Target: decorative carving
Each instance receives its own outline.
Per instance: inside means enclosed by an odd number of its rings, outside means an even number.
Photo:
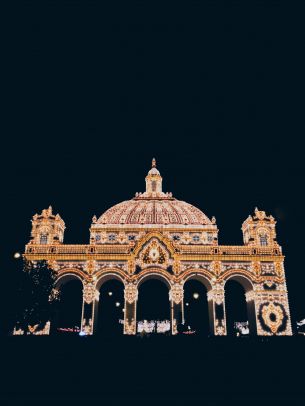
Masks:
[[[127,283],[126,285],[125,283],[124,297],[126,301],[130,304],[138,300],[138,291],[137,286],[131,283]]]
[[[279,262],[276,262],[275,265],[275,272],[278,277],[282,277],[283,275],[283,264]]]
[[[169,292],[169,300],[174,302],[176,304],[180,304],[183,299],[184,296],[184,292],[183,285],[179,283],[174,283],[171,288]]]
[[[95,272],[96,272],[98,268],[97,264],[95,260],[88,260],[86,263],[85,267],[85,271],[90,275],[91,275]]]
[[[262,275],[273,275],[275,274],[275,270],[274,263],[267,262],[263,262],[262,264],[261,262],[261,271]]]
[[[95,284],[92,282],[86,282],[88,283],[84,283],[83,290],[83,300],[88,304],[92,303],[95,300],[99,300],[99,292],[100,291],[96,290]]]
[[[164,264],[166,259],[165,254],[155,239],[146,249],[144,252],[143,257],[143,262],[146,264]]]
[[[227,271],[232,269],[250,271],[251,267],[251,264],[249,263],[236,262],[232,263],[224,262],[222,264],[222,269],[223,271]]]
[[[208,301],[213,300],[214,302],[215,303],[219,305],[223,303],[224,301],[224,287],[223,283],[217,283],[213,285],[213,287],[207,294]]]
[[[221,271],[221,262],[219,261],[214,261],[213,264],[213,270],[214,274],[218,277],[220,275]]]
[[[263,320],[265,326],[269,328],[273,334],[276,334],[283,323],[285,315],[285,310],[282,304],[278,303],[270,303],[269,302],[261,304],[260,309],[260,314]]]
[[[260,275],[261,271],[261,269],[260,262],[256,261],[252,262],[252,269],[256,277],[258,277]]]

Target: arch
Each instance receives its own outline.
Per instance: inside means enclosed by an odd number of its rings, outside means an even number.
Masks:
[[[109,338],[122,335],[123,331],[123,326],[120,322],[120,320],[124,319],[124,281],[121,277],[114,273],[108,273],[101,276],[96,286],[99,292],[99,299],[95,311],[95,332],[98,334]]]
[[[244,289],[246,293],[252,290],[253,290],[253,282],[251,278],[243,271],[236,270],[232,270],[228,272],[223,276],[224,285],[225,284],[230,280],[233,280],[241,284],[241,285]],[[225,289],[225,285],[224,286]]]
[[[146,320],[149,322],[153,322],[153,332],[156,334],[158,322],[167,320],[167,326],[170,329],[166,331],[166,335],[170,333],[172,324],[171,323],[172,313],[171,304],[169,297],[170,282],[160,273],[150,273],[143,277],[142,277],[138,284],[138,293],[136,321],[137,331],[140,331],[141,324]]]
[[[184,328],[191,328],[191,330],[195,330],[197,335],[207,336],[214,333],[213,328],[214,324],[212,303],[208,299],[207,295],[208,289],[208,285],[201,275],[191,275],[185,280],[183,287],[184,291],[183,308],[183,314]]]
[[[51,334],[58,334],[68,330],[64,329],[70,329],[70,334],[73,330],[75,334],[81,327],[81,318],[83,298],[83,278],[76,272],[70,271],[72,272],[63,272],[58,277],[55,283],[55,287],[60,291],[60,299],[58,303],[56,303],[54,311],[51,318]],[[76,326],[78,328],[74,330]]]
[[[168,288],[170,289],[171,285],[171,279],[165,272],[160,270],[156,268],[147,270],[141,272],[140,276],[137,280],[137,283],[138,289],[144,281],[155,279],[160,280],[165,283]]]
[[[121,270],[110,268],[112,269],[100,271],[96,275],[95,273],[96,281],[96,289],[99,290],[104,283],[112,279],[118,280],[124,284],[126,284],[125,283],[127,279],[127,275],[125,275]]]
[[[203,273],[197,271],[199,270],[189,270],[185,273],[184,273],[182,277],[183,285],[189,280],[197,280],[203,284],[206,287],[207,291],[211,290],[212,288],[211,279],[207,276],[210,276],[207,272]]]
[[[81,281],[82,285],[85,278],[85,275],[81,272],[77,270],[71,270],[70,268],[68,272],[64,271],[60,271],[56,280],[55,285],[56,288],[60,288],[66,283],[72,280],[74,280],[76,279]]]
[[[227,330],[228,334],[239,334],[231,322],[247,321],[250,335],[257,335],[256,319],[255,304],[253,300],[249,301],[246,300],[246,293],[253,290],[253,282],[251,278],[243,271],[237,270],[230,270],[226,275],[224,279],[225,302],[226,310],[226,320]],[[237,286],[235,287],[233,286],[227,287],[227,282],[231,281],[236,282],[239,286],[244,292],[243,298],[242,296],[242,292],[236,291]],[[245,319],[239,320],[234,320],[232,315],[235,314],[234,318],[238,314]],[[234,299],[236,300],[230,301],[230,300]],[[232,296],[233,291],[234,295]]]

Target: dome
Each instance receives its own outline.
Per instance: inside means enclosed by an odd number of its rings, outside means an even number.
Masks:
[[[202,211],[190,204],[173,198],[171,193],[164,193],[162,190],[162,178],[156,166],[156,160],[152,159],[152,167],[145,178],[146,182],[146,191],[143,193],[137,193],[133,199],[124,201],[112,207],[102,214],[98,220],[94,221],[95,227],[102,226],[120,225],[133,226],[168,226],[172,225],[179,226],[191,226],[196,227],[204,225],[209,225],[214,224],[209,219]]]
[[[183,201],[172,198],[156,199],[134,198],[117,204],[109,209],[97,220],[97,224],[118,225],[126,224],[131,225],[137,225],[141,224],[146,225],[194,225],[198,226],[202,225],[211,224],[211,222],[205,214],[197,208]]]

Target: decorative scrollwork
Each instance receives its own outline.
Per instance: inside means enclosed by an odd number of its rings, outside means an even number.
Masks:
[[[182,285],[178,283],[174,283],[172,286],[171,290],[169,292],[169,298],[171,302],[172,300],[175,304],[179,304],[183,300],[184,294],[184,290]]]
[[[124,296],[125,300],[130,304],[138,300],[138,291],[137,286],[131,283],[127,283],[126,285],[125,283]]]
[[[260,305],[259,312],[259,319],[262,326],[265,331],[268,331],[274,334],[278,333],[280,330],[284,330],[286,326],[288,317],[286,311],[284,307],[281,303],[273,302],[265,302]]]
[[[83,300],[88,304],[92,303],[94,299],[95,300],[98,300],[99,298],[99,293],[96,289],[95,284],[91,282],[87,282],[89,283],[85,283],[83,289]]]

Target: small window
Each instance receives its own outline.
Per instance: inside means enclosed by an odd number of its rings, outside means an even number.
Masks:
[[[193,241],[195,242],[199,242],[200,241],[200,237],[198,235],[194,235],[193,237]]]
[[[116,239],[116,235],[114,234],[110,234],[108,237],[109,241],[115,241]]]
[[[156,190],[156,181],[152,181],[152,191],[155,192]]]
[[[180,236],[178,235],[174,235],[173,238],[174,241],[179,241],[180,240]]]
[[[95,238],[97,240],[95,241],[100,241],[101,237],[98,233]]]
[[[135,239],[135,235],[128,235],[128,240],[130,241],[134,241]]]
[[[47,244],[48,242],[48,234],[41,234],[40,237],[40,244]]]
[[[267,246],[268,244],[267,235],[260,235],[260,245],[263,246]]]
[[[207,240],[208,242],[212,242],[213,240],[213,234],[209,233],[207,235]]]

